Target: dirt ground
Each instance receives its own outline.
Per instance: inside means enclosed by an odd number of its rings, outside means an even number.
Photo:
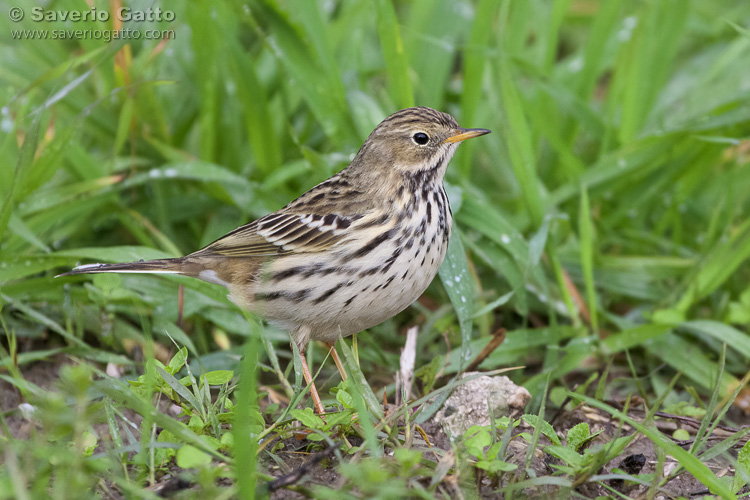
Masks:
[[[336,457],[330,450],[316,453],[310,451],[310,443],[303,439],[291,438],[284,442],[284,448],[276,454],[284,460],[282,465],[267,459],[261,462],[265,473],[277,479],[275,483],[270,483],[273,499],[288,499],[305,498],[304,494],[294,491],[297,487],[310,488],[317,484],[335,488],[345,480],[335,471]],[[658,472],[662,475],[669,474],[677,464],[668,455],[661,466],[661,471],[655,471],[660,462],[652,442],[644,436],[639,436],[620,455],[605,466],[598,474],[607,474],[617,467],[632,474]],[[570,412],[561,412],[555,416],[555,430],[564,432],[580,422],[588,422],[592,433],[603,430],[595,442],[606,443],[617,434],[618,423],[609,419],[607,415],[590,408],[580,408]],[[13,436],[20,439],[27,439],[34,423],[23,416],[17,408],[23,402],[16,388],[4,381],[0,381],[0,409],[7,414],[7,422]],[[68,360],[61,356],[51,361],[34,363],[22,368],[24,379],[46,389],[53,388],[60,368]],[[709,493],[706,487],[686,472],[667,484],[663,490],[657,493],[656,498],[695,498]],[[152,488],[165,496],[192,486],[179,478],[179,469],[175,467]],[[450,443],[440,427],[432,422],[428,422],[423,426],[432,445],[445,450],[450,450]],[[539,477],[554,474],[556,459],[537,451],[532,467]],[[499,498],[498,485],[486,478],[477,477],[473,479],[482,498]],[[647,490],[647,486],[611,481],[609,485],[631,498],[640,498]],[[522,463],[527,452],[522,439],[514,439],[509,449],[508,462]],[[556,488],[549,487],[545,489],[529,489],[516,493],[515,498],[549,498],[555,496]],[[717,458],[706,463],[720,477],[733,475],[734,471],[727,459]],[[603,487],[587,483],[577,489],[578,493],[589,498],[610,494]],[[694,432],[694,424],[679,423],[666,419],[659,419],[659,425],[667,435],[679,425]],[[715,440],[726,438],[729,432],[717,433]],[[619,435],[627,435],[633,431],[625,427]],[[688,448],[690,443],[680,443]],[[425,478],[426,485],[430,478]]]

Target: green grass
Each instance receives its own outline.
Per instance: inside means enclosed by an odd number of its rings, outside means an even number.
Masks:
[[[740,413],[750,352],[750,6],[744,2],[547,0],[509,1],[390,0],[209,2],[169,2],[176,20],[126,26],[137,31],[174,29],[171,40],[19,40],[11,35],[16,30],[111,28],[111,22],[37,22],[8,20],[8,5],[0,15],[0,193],[0,290],[2,413],[0,420],[0,498],[106,496],[155,497],[144,489],[172,473],[191,483],[183,497],[248,498],[265,494],[267,479],[299,468],[298,452],[323,452],[338,486],[311,473],[284,487],[319,498],[447,496],[501,493],[508,497],[549,493],[587,497],[586,486],[617,498],[608,476],[625,437],[649,440],[660,465],[674,456],[682,465],[668,476],[623,473],[654,497],[688,473],[717,495],[732,498],[750,478],[750,448],[739,452],[745,434],[707,440],[718,424],[736,428],[749,422]],[[79,262],[136,260],[187,254],[250,219],[276,209],[345,166],[377,122],[398,109],[417,104],[451,112],[463,126],[490,128],[494,133],[461,147],[446,176],[456,224],[447,263],[421,302],[357,338],[357,349],[339,348],[357,383],[341,384],[329,359],[318,374],[324,398],[341,409],[326,425],[305,418],[310,402],[286,334],[248,320],[217,286],[185,278],[136,275],[52,278]],[[428,421],[434,404],[401,422],[405,409],[384,416],[380,403],[384,388],[392,403],[406,325],[419,324],[416,399],[447,394],[457,372],[477,355],[500,326],[508,330],[506,341],[481,364],[482,371],[524,365],[507,374],[533,394],[527,413],[552,422],[563,443],[555,444],[537,419],[513,417],[479,433],[456,436],[451,450],[425,451],[414,423]],[[566,415],[583,403],[609,418],[618,435],[590,436],[551,420],[560,407]],[[656,411],[698,413],[693,444],[680,448],[662,430]],[[508,470],[514,443],[528,443],[558,461],[553,471]],[[705,461],[718,455],[738,470],[720,479]],[[55,11],[88,10],[85,2],[61,0],[50,5]],[[312,345],[308,357],[317,372],[326,350]],[[183,319],[178,321],[178,287],[185,288]],[[31,404],[33,415],[22,418],[18,402]],[[106,367],[121,369],[121,379],[105,375]],[[133,10],[153,7],[149,2],[129,2]]]

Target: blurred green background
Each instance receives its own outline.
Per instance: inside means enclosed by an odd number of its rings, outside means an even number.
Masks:
[[[62,352],[94,361],[133,362],[132,347],[152,337],[170,350],[169,334],[205,367],[234,367],[249,326],[218,287],[187,278],[138,276],[52,277],[78,263],[186,255],[237,226],[276,209],[345,166],[375,125],[390,113],[410,105],[425,105],[453,114],[462,126],[490,128],[494,134],[462,146],[446,174],[463,251],[452,254],[472,274],[463,290],[472,300],[455,304],[437,279],[421,302],[358,339],[363,370],[375,387],[389,384],[397,367],[404,324],[421,324],[417,368],[446,353],[446,340],[452,346],[449,370],[456,371],[460,349],[470,359],[500,326],[509,331],[506,341],[482,366],[488,369],[523,363],[528,368],[510,375],[537,394],[549,373],[559,386],[571,386],[614,360],[616,366],[626,366],[625,350],[636,353],[635,369],[657,393],[674,371],[686,369],[687,382],[703,391],[714,386],[721,343],[729,344],[722,393],[729,394],[746,370],[750,352],[750,34],[750,3],[742,1],[606,0],[266,1],[241,2],[176,1],[165,4],[126,2],[134,11],[157,7],[174,12],[174,21],[126,23],[124,27],[142,33],[139,40],[30,39],[18,30],[112,29],[113,22],[33,22],[28,5],[22,22],[10,22],[7,1],[1,8],[0,237],[0,284],[3,330],[18,339],[21,365]],[[112,10],[119,2],[54,1],[44,7],[49,10]],[[282,358],[290,357],[285,333],[267,332]],[[184,321],[177,325],[177,285],[186,287]],[[174,30],[168,39],[145,39],[145,30]]]

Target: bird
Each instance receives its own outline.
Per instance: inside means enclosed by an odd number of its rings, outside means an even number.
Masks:
[[[325,342],[329,347],[343,378],[347,377],[333,346],[335,341],[377,325],[408,307],[424,292],[437,273],[446,254],[452,226],[452,213],[443,182],[448,164],[461,141],[490,133],[488,129],[460,127],[452,115],[426,107],[411,107],[395,112],[377,125],[347,167],[309,190],[279,210],[239,227],[201,249],[184,257],[115,264],[89,264],[79,266],[59,276],[99,273],[164,273],[185,275],[223,286],[229,290],[228,298],[238,306],[255,313],[290,333],[300,352],[304,379],[310,389],[316,414],[325,413],[305,357],[305,349],[310,340]]]

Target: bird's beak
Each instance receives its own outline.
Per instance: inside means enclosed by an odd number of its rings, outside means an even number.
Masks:
[[[450,136],[443,141],[445,143],[458,143],[464,140],[480,136],[487,134],[491,132],[490,130],[477,128],[478,129],[468,129],[459,127],[455,131],[455,135]]]

